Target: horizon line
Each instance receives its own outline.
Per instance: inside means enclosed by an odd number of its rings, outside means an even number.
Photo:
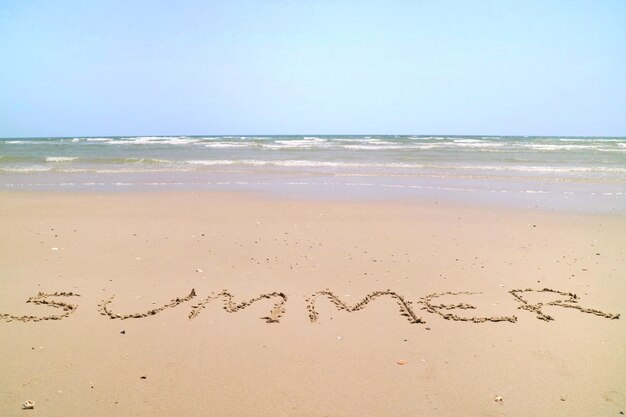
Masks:
[[[252,134],[227,133],[229,134],[142,134],[120,135],[77,135],[55,136],[0,136],[0,139],[52,139],[75,138],[96,138],[100,137],[113,138],[138,137],[227,137],[231,136],[236,137],[287,137],[291,136],[298,137],[310,136],[310,137],[345,136],[412,136],[451,137],[462,136],[481,137],[485,138],[492,137],[525,137],[548,138],[626,138],[626,135],[584,135],[580,134],[570,135],[547,135],[543,134],[539,135],[529,134],[447,134],[437,133],[376,133],[326,133],[322,134],[318,133],[310,133]]]

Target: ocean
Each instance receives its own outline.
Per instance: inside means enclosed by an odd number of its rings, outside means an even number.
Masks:
[[[0,190],[21,190],[112,191],[158,189],[231,190],[251,190],[272,192],[284,195],[338,198],[390,198],[400,196],[459,201],[492,203],[556,209],[626,212],[626,137],[533,137],[483,136],[369,135],[332,136],[145,136],[111,137],[0,138]]]

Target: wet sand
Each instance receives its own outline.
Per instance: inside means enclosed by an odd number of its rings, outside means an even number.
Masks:
[[[617,416],[626,411],[626,331],[623,314],[626,310],[626,217],[617,215],[554,213],[408,201],[310,201],[269,198],[254,194],[193,192],[87,193],[2,192],[0,202],[0,416],[44,415],[49,416],[195,416],[218,415],[241,416],[499,416]],[[20,409],[27,399],[35,403],[33,411]]]

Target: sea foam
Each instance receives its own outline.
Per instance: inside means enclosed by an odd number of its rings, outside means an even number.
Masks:
[[[69,157],[51,156],[45,158],[46,162],[68,162],[73,161],[78,159],[78,157]]]

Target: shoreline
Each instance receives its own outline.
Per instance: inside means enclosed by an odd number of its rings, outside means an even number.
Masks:
[[[297,199],[344,200],[396,199],[407,198],[460,204],[464,203],[577,212],[598,212],[626,214],[626,138],[521,137],[515,136],[338,135],[296,136],[139,136],[84,138],[58,138],[19,140],[0,139],[0,190],[81,191],[112,192],[129,191],[223,191],[260,192]]]
[[[514,192],[470,189],[468,193],[461,188],[421,186],[404,188],[393,185],[383,185],[378,187],[374,184],[366,184],[362,187],[355,183],[349,184],[309,183],[295,182],[291,184],[262,182],[258,183],[222,181],[203,183],[135,183],[88,183],[83,187],[74,183],[68,185],[53,184],[27,189],[23,187],[5,188],[0,189],[0,197],[33,193],[44,195],[126,195],[180,195],[203,194],[228,195],[279,201],[290,201],[332,203],[383,204],[433,205],[461,208],[467,207],[479,209],[547,213],[558,213],[575,215],[626,216],[626,195],[619,192],[602,193],[592,192],[585,194],[568,193],[561,195],[543,191],[520,191]]]

